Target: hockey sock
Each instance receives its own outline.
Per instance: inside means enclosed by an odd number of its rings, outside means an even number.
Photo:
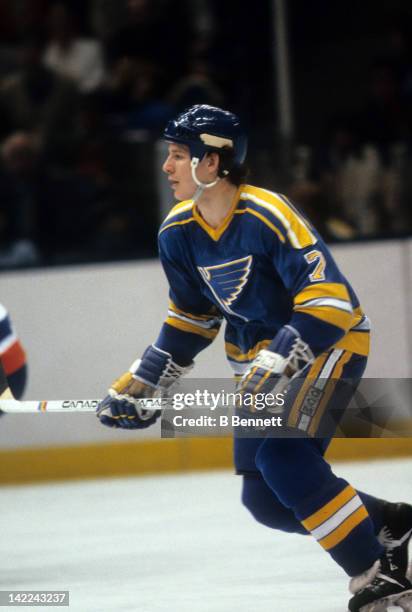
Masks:
[[[247,475],[243,476],[242,502],[258,522],[270,528],[293,533],[299,533],[303,535],[308,535],[308,531],[304,528],[302,524],[295,516],[292,510],[284,506],[265,482],[259,473],[255,475]]]
[[[251,513],[258,522],[270,528],[292,533],[298,533],[304,535],[309,535],[309,533],[295,516],[292,510],[284,506],[265,482],[260,474],[248,474],[243,476],[242,495],[242,503]],[[368,512],[373,522],[375,535],[379,533],[383,526],[383,506],[385,502],[380,499],[358,490],[357,492]]]
[[[384,550],[376,538],[374,525],[359,495],[346,481],[335,476],[312,439],[273,439],[266,439],[259,449],[256,458],[256,463],[266,483],[283,505],[293,510],[296,517],[341,567],[351,576],[359,574],[369,567],[383,554]]]
[[[380,532],[384,524],[383,508],[384,508],[385,501],[368,494],[358,490],[357,491],[358,494],[366,508],[374,525],[374,531],[376,535]]]

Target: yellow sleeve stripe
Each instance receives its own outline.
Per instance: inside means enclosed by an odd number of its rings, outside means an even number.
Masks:
[[[169,303],[169,308],[176,313],[192,319],[196,321],[196,320],[201,321],[209,321],[218,317],[218,314],[213,314],[195,315],[193,314],[178,308],[174,303],[175,302],[171,301]]]
[[[346,332],[351,328],[354,317],[352,313],[329,306],[305,307],[294,307],[295,312],[305,313],[340,328]]]
[[[269,211],[278,219],[285,229],[290,242],[294,248],[301,249],[316,244],[317,240],[302,217],[296,212],[280,197],[274,193],[257,187],[247,186],[241,194],[241,199],[248,199]]]
[[[331,297],[348,301],[350,304],[350,298],[346,285],[339,283],[324,283],[322,282],[305,286],[294,298],[294,303],[298,305],[310,300],[323,297]]]
[[[317,511],[302,521],[303,526],[309,531],[311,532],[327,520],[333,515],[351,499],[357,494],[355,490],[351,485],[347,485],[341,492]]]
[[[225,348],[227,356],[234,361],[245,362],[253,361],[257,354],[260,350],[266,348],[270,344],[271,340],[267,339],[259,342],[246,353],[242,353],[241,349],[235,345],[226,341]]]
[[[212,330],[202,328],[194,324],[189,323],[172,317],[167,317],[165,323],[182,331],[199,335],[205,338],[212,340],[215,338],[218,332],[218,329],[210,329]]]
[[[359,355],[368,356],[370,351],[370,332],[363,332],[349,331],[345,336],[334,345],[335,348],[340,349],[346,350]]]
[[[320,540],[318,542],[325,550],[329,550],[336,546],[346,538],[353,529],[369,516],[366,508],[362,505],[333,531],[331,534]]]
[[[370,321],[366,315],[365,315],[360,307],[358,307],[354,309],[355,319],[352,327],[358,329],[356,330],[365,331],[370,331],[371,325],[370,326]]]
[[[258,212],[248,207],[244,208],[246,209],[243,209],[235,211],[235,214],[242,214],[246,213],[246,212],[255,216],[258,218],[274,232],[283,243],[285,243],[285,238],[277,227],[274,225],[265,217]]]

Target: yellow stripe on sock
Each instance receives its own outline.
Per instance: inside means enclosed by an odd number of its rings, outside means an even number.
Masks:
[[[330,501],[309,517],[302,521],[302,525],[309,531],[311,531],[318,527],[329,518],[357,494],[354,488],[350,485],[349,485]]]
[[[329,550],[337,545],[344,540],[353,529],[369,516],[365,507],[363,505],[344,521],[330,534],[319,541],[319,543],[325,550]]]

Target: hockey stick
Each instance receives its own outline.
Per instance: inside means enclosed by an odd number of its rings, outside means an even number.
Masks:
[[[20,401],[15,399],[8,385],[7,379],[3,368],[0,361],[0,410],[6,413],[17,413],[72,412],[95,412],[97,407],[101,400],[99,399],[58,400],[26,401]],[[143,409],[160,410],[164,405],[164,401],[160,398],[149,398],[140,400]]]
[[[25,413],[48,412],[90,412],[95,411],[100,400],[74,400],[52,401],[19,401],[15,399],[9,387],[6,375],[0,360],[0,410],[7,413]]]
[[[13,399],[7,399],[3,400],[0,396],[0,410],[6,413],[15,413],[19,414],[23,413],[54,412],[95,412],[98,405],[101,400],[71,400],[29,401],[20,401]]]

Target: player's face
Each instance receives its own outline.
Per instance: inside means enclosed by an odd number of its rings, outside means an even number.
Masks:
[[[188,146],[182,145],[170,144],[168,148],[168,156],[163,165],[163,171],[168,175],[168,179],[175,196],[179,200],[184,200],[192,198],[196,190],[196,185],[193,180],[191,172],[191,160]]]

